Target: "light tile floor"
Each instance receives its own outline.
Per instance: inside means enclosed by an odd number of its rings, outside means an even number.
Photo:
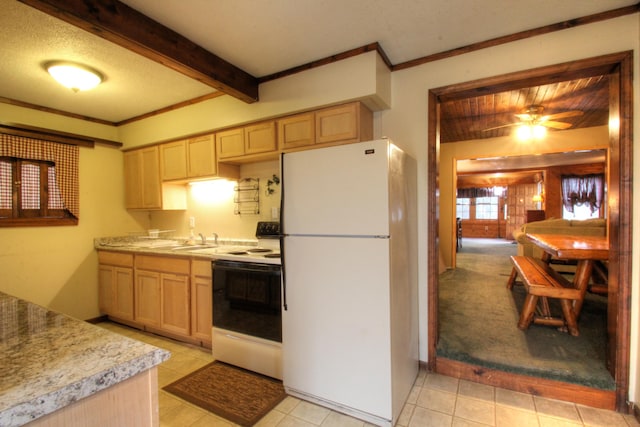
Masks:
[[[402,427],[480,427],[485,426],[508,427],[574,427],[578,426],[601,427],[640,427],[640,423],[632,416],[534,396],[421,371],[397,424]],[[110,330],[171,351],[172,357],[158,367],[159,379],[160,427],[204,427],[233,426],[229,422],[162,390],[164,386],[214,360],[209,351],[123,326],[108,322],[97,324]],[[366,423],[293,397],[288,397],[258,423],[258,427],[311,427],[315,426],[332,427],[364,427]]]

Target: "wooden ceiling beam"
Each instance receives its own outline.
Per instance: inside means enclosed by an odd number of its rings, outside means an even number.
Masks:
[[[123,3],[116,0],[18,0],[25,4],[80,28],[149,59],[153,60],[187,76],[248,103],[258,102],[258,79],[210,52],[177,33]]]

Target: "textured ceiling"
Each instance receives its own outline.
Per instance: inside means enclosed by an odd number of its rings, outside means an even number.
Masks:
[[[531,13],[533,3],[508,0],[471,1],[467,0],[284,0],[161,0],[125,0],[127,4],[256,77],[267,75],[378,41],[392,62],[396,64],[497,37],[635,4],[637,0],[540,0],[535,2],[535,13]],[[69,25],[14,0],[0,0],[0,82],[0,98],[22,102],[112,122],[118,122],[213,93],[212,88]],[[75,60],[95,67],[107,76],[105,83],[92,92],[74,93],[56,85],[43,70],[42,63],[54,59]]]

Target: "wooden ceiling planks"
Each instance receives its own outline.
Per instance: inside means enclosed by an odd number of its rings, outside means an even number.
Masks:
[[[543,115],[552,114],[575,110],[583,111],[584,115],[557,119],[571,124],[570,129],[575,129],[606,125],[608,121],[608,79],[606,75],[597,75],[510,90],[502,92],[477,95],[465,98],[444,100],[441,104],[441,143],[492,138],[510,135],[514,126],[505,126],[518,122],[515,114],[522,113],[529,105],[540,105],[544,107]],[[499,126],[503,126],[497,129],[489,129]]]

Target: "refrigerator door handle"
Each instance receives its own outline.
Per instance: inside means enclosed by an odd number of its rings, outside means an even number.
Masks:
[[[285,236],[283,226],[284,228],[284,199],[285,195],[284,188],[285,184],[284,175],[284,157],[285,153],[282,153],[280,157],[280,176],[282,177],[281,182],[281,190],[280,213],[280,223],[281,227],[280,240],[281,262],[281,266],[282,294],[282,300],[283,308],[286,312],[288,309],[287,303],[286,282],[285,253]]]
[[[282,295],[282,300],[283,308],[286,312],[288,309],[287,301],[286,280],[285,256],[285,236],[281,233],[280,238],[281,265]]]

